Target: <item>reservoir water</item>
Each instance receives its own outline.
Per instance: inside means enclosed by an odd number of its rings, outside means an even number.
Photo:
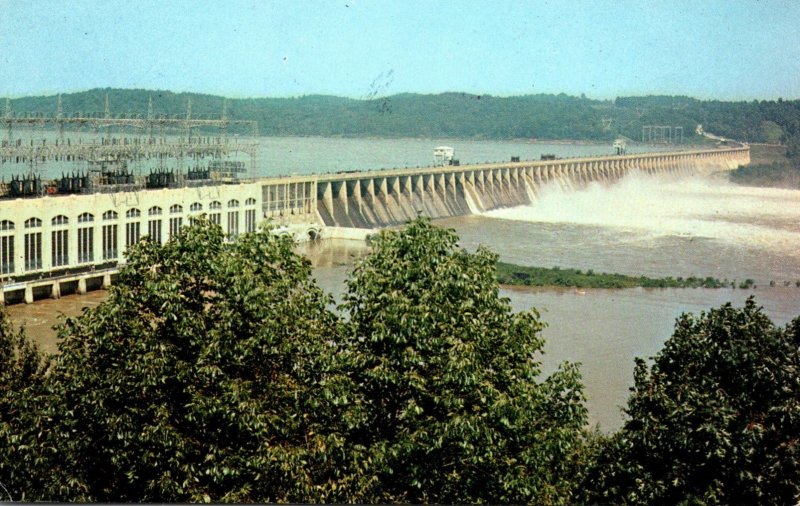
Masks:
[[[547,341],[543,363],[547,372],[565,360],[581,362],[591,422],[611,431],[623,421],[620,406],[625,403],[632,380],[634,356],[649,357],[657,352],[671,333],[676,318],[685,311],[699,312],[729,301],[739,306],[752,293],[771,318],[781,326],[800,314],[800,219],[800,191],[740,187],[728,183],[724,177],[676,179],[631,177],[609,186],[594,185],[582,191],[566,192],[556,187],[546,188],[532,206],[498,210],[482,215],[441,220],[436,223],[457,230],[462,246],[471,250],[483,243],[499,254],[502,260],[524,265],[569,267],[654,276],[709,276],[739,282],[752,278],[757,288],[693,289],[566,290],[503,289],[515,311],[537,307],[548,326],[543,332]],[[462,164],[510,159],[537,159],[545,152],[561,157],[612,153],[610,146],[516,142],[404,139],[263,138],[259,161],[263,175],[293,174],[429,165],[433,146],[444,144],[453,146]],[[51,328],[59,313],[77,315],[83,306],[97,305],[105,292],[9,307],[14,320],[25,324],[47,350],[54,351],[56,345]],[[354,260],[365,253],[367,247],[360,242],[326,241],[300,247],[313,261],[316,280],[330,293],[342,293],[344,280]]]

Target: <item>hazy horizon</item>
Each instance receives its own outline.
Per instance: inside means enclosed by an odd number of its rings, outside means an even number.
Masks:
[[[458,95],[483,96],[497,98],[513,98],[539,96],[556,96],[563,95],[595,101],[613,101],[618,98],[658,97],[686,98],[703,101],[738,102],[767,101],[776,101],[780,99],[786,101],[800,100],[800,94],[793,98],[781,97],[769,98],[761,97],[720,99],[716,97],[705,97],[673,93],[647,93],[623,95],[619,94],[609,97],[596,97],[585,94],[577,94],[562,92],[547,92],[508,94],[499,94],[488,92],[477,93],[459,90],[436,92],[398,91],[385,95],[380,95],[380,99],[403,95],[434,96],[453,94]],[[25,98],[51,98],[63,95],[86,93],[105,90],[120,91],[144,91],[154,93],[170,93],[176,95],[188,94],[209,96],[235,100],[284,99],[298,99],[306,97],[324,97],[339,98],[360,101],[366,101],[374,99],[368,96],[351,96],[329,93],[306,93],[294,95],[267,95],[253,96],[230,94],[214,93],[192,90],[177,90],[139,87],[114,87],[108,86],[100,87],[96,86],[90,88],[67,90],[21,95],[7,95],[3,98],[14,100]]]

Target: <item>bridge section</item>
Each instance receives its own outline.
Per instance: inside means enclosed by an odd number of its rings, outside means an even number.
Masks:
[[[474,214],[498,208],[532,204],[544,186],[555,183],[566,189],[581,188],[593,182],[611,182],[634,172],[650,174],[668,173],[679,174],[699,174],[731,169],[750,163],[749,146],[723,149],[635,154],[631,155],[517,162],[338,174],[319,176],[317,180],[317,210],[323,225],[353,228],[376,228],[401,224],[421,214],[433,218]]]

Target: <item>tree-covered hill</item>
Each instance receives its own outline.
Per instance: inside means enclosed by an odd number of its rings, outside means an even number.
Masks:
[[[451,92],[433,95],[406,94],[360,99],[315,95],[290,98],[227,99],[228,116],[232,119],[257,120],[262,135],[417,137],[443,137],[501,139],[522,138],[596,140],[606,141],[620,135],[641,140],[643,125],[683,126],[684,139],[693,137],[696,126],[702,124],[705,130],[725,137],[752,142],[786,143],[791,139],[800,137],[800,100],[784,101],[725,102],[676,96],[621,97],[614,100],[596,100],[580,97],[544,94],[506,97]],[[150,96],[153,101],[153,113],[157,115],[184,116],[187,109],[187,102],[191,97],[193,117],[220,117],[225,98],[213,95],[152,90],[95,89],[62,96],[64,114],[69,116],[77,113],[102,115],[107,93],[112,115],[146,114]],[[11,99],[14,114],[56,114],[57,96],[48,96]]]

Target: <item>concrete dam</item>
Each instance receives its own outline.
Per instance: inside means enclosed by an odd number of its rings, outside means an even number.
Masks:
[[[558,184],[564,189],[579,189],[594,182],[609,183],[635,172],[647,174],[705,174],[722,170],[730,170],[750,162],[749,147],[722,148],[722,149],[648,153],[628,155],[438,167],[335,174],[317,177],[317,210],[322,226],[370,229],[401,224],[420,215],[438,218],[475,214],[499,208],[533,204],[542,188],[549,184]]]
[[[221,228],[231,241],[239,234],[255,231],[263,220],[271,220],[276,226],[275,233],[293,235],[298,241],[323,237],[363,238],[369,230],[401,224],[420,215],[438,218],[481,213],[488,210],[534,203],[545,185],[556,184],[566,189],[578,189],[593,182],[610,183],[631,173],[664,174],[701,174],[730,169],[750,162],[749,146],[732,148],[455,166],[450,166],[220,181],[198,186],[186,184],[158,189],[122,186],[115,191],[0,198],[0,303],[41,299],[108,286],[125,260],[125,251],[146,236],[159,244],[167,241],[198,216],[204,214]]]

